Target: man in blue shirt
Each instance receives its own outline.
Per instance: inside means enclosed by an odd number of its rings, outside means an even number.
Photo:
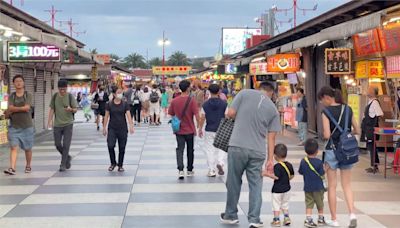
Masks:
[[[225,116],[225,112],[227,107],[227,103],[219,98],[220,88],[217,84],[212,84],[208,87],[211,94],[211,98],[203,104],[201,112],[201,119],[198,128],[200,138],[203,136],[203,129],[204,123],[206,120],[205,135],[205,150],[207,157],[209,171],[207,176],[212,177],[216,177],[216,169],[218,169],[218,175],[224,175],[224,167],[225,161],[227,156],[225,152],[213,146],[214,139],[219,126],[221,121]]]

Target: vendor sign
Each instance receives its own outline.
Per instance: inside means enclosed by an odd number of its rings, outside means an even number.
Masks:
[[[95,54],[96,58],[102,60],[104,64],[110,64],[111,62],[111,58],[109,54],[96,54],[96,56]]]
[[[379,60],[375,61],[360,61],[356,63],[356,72],[355,77],[358,78],[383,78],[384,76],[383,62]]]
[[[291,73],[296,72],[300,70],[300,55],[298,54],[292,53],[294,54],[279,54],[271,56],[267,58],[268,62],[267,63],[267,71],[270,72],[286,73],[285,72]]]
[[[400,36],[400,25],[397,23],[391,23],[383,27],[383,29],[379,29],[380,44],[382,48],[382,52],[388,52],[393,51],[400,50],[400,44],[399,40]]]
[[[8,61],[11,62],[60,62],[61,60],[60,48],[51,45],[47,45],[36,42],[8,42],[8,48],[7,52],[8,56]]]
[[[344,74],[350,74],[351,72],[351,49],[344,48],[342,49],[325,49],[325,73],[329,75]]]
[[[261,63],[251,63],[249,68],[251,76],[252,75],[267,75],[268,73],[267,68],[268,64],[265,62]]]
[[[379,41],[378,31],[377,29],[373,29],[366,32],[360,33],[353,36],[355,53],[357,57],[373,55],[375,54],[379,54],[381,50],[380,42]]]
[[[192,67],[188,66],[155,66],[151,69],[153,70],[153,75],[188,75],[192,69]]]

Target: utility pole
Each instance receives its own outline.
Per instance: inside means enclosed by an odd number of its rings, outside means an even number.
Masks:
[[[79,23],[74,23],[72,19],[71,19],[67,21],[60,21],[60,25],[62,25],[62,23],[64,23],[68,25],[69,32],[68,30],[68,32],[70,37],[73,37],[74,33],[77,37],[78,36],[81,34],[86,34],[86,31],[80,32],[78,32],[74,30],[74,26],[79,25]]]
[[[72,37],[73,37],[74,34],[78,36],[81,34],[86,34],[86,31],[82,32],[77,32],[74,30],[74,26],[77,25],[78,25],[78,23],[74,23],[72,19],[71,19],[67,21],[59,21],[61,27],[63,23],[67,24],[69,28],[69,36]],[[74,63],[74,54],[71,52],[70,51],[69,57],[69,61],[70,63]]]
[[[62,12],[62,10],[56,10],[53,5],[52,6],[51,10],[45,10],[45,12],[49,12],[51,16],[51,20],[47,21],[48,22],[52,21],[51,22],[53,30],[55,27],[55,22],[60,22],[58,21],[57,21],[55,17],[58,12]]]
[[[293,27],[296,28],[297,24],[297,10],[299,10],[303,11],[303,15],[305,15],[307,11],[316,11],[318,6],[318,4],[317,4],[311,9],[304,8],[300,8],[297,3],[298,0],[293,0],[293,4],[292,4],[291,8],[283,9],[278,9],[276,6],[272,9],[276,12],[285,12],[285,14],[286,16],[288,12],[293,10]]]
[[[24,0],[20,0],[21,7],[22,6],[24,5]],[[13,0],[10,0],[9,3],[9,4],[13,6]]]

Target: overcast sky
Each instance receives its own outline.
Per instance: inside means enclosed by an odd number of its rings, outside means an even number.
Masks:
[[[221,33],[221,27],[256,27],[258,23],[254,23],[254,18],[273,5],[277,5],[280,8],[290,8],[293,0],[25,0],[24,6],[20,6],[19,0],[14,0],[16,6],[42,20],[50,20],[50,14],[44,11],[53,5],[62,12],[57,14],[57,20],[66,20],[71,18],[80,25],[74,27],[76,31],[87,31],[86,35],[81,35],[75,38],[85,43],[87,50],[95,48],[101,53],[114,53],[123,57],[133,52],[137,52],[145,56],[148,50],[149,58],[162,56],[162,49],[156,44],[162,36],[162,31],[165,30],[167,37],[173,44],[166,49],[168,55],[177,50],[184,51],[189,57],[214,56],[220,47]],[[347,0],[297,0],[300,8],[311,8],[318,3],[318,9],[314,12],[309,12],[304,16],[302,11],[298,11],[298,24],[349,1]],[[287,14],[279,13],[276,19],[287,20],[293,17],[293,12]],[[280,32],[289,29],[287,25],[279,28]],[[65,24],[62,29],[67,31]]]

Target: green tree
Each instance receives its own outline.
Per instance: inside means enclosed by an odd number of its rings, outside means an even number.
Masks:
[[[156,58],[152,58],[149,62],[148,64],[150,67],[157,66],[161,66],[162,64],[162,59],[158,58],[160,57],[154,57]]]
[[[98,54],[97,48],[93,48],[95,49],[90,49],[90,53],[93,54]]]
[[[168,65],[175,66],[187,66],[191,65],[191,63],[187,56],[187,55],[180,51],[176,51],[178,52],[174,52],[168,59]]]
[[[127,67],[128,68],[147,68],[147,66],[145,58],[141,55],[137,53],[132,53],[123,59],[123,66]]]
[[[119,55],[114,54],[110,54],[111,63],[112,62],[116,62],[117,63],[121,61],[121,57],[117,56]]]

